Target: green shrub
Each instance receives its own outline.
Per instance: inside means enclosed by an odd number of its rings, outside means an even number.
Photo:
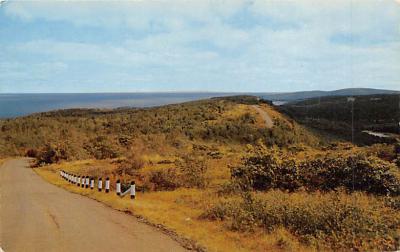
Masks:
[[[346,157],[330,157],[320,158],[299,162],[277,151],[261,149],[255,153],[245,158],[242,166],[231,168],[232,180],[245,190],[253,189],[262,191],[274,188],[285,190],[294,191],[302,187],[311,190],[322,190],[326,191],[333,190],[344,187],[350,191],[363,191],[379,195],[400,195],[400,178],[398,169],[392,164],[375,157],[367,157],[363,155],[353,155]]]
[[[112,143],[112,141],[106,137],[102,136],[98,136],[90,141],[90,142],[83,147],[93,156],[97,159],[117,158],[120,155]]]
[[[38,166],[46,164],[50,164],[59,162],[61,160],[67,160],[68,156],[67,155],[67,151],[63,147],[48,144],[44,147],[37,153],[36,158],[36,165]]]
[[[392,164],[374,157],[366,157],[362,155],[353,155],[355,156],[318,159],[301,163],[299,166],[302,172],[302,176],[303,184],[309,188],[327,190],[332,190],[340,187],[344,187],[350,190],[364,191],[369,193],[373,193],[379,195],[384,195],[388,194],[395,195],[400,195],[400,178],[395,166]]]
[[[231,169],[232,176],[239,185],[244,189],[267,190],[273,188],[278,188],[293,191],[301,185],[300,181],[298,168],[293,159],[288,159],[282,160],[279,158],[280,154],[273,152],[261,153],[263,154],[258,153],[245,159],[243,166],[235,167]]]
[[[149,181],[152,185],[154,190],[156,191],[167,190],[173,190],[177,189],[180,185],[178,178],[178,173],[177,175],[176,169],[170,168],[166,169],[154,171],[151,171],[149,177]]]
[[[207,166],[204,159],[201,158],[201,157],[189,155],[185,155],[181,161],[177,161],[176,164],[180,171],[180,181],[182,181],[182,185],[189,188],[204,188],[207,184],[207,180],[205,175],[207,171]]]
[[[116,170],[116,173],[120,175],[126,174],[132,176],[134,176],[138,174],[138,170],[139,170],[144,167],[145,162],[144,161],[139,155],[135,155],[131,154],[125,159],[119,161],[118,166]]]

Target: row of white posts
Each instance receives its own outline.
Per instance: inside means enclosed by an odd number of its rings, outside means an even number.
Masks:
[[[72,174],[70,174],[62,170],[60,172],[60,176],[64,179],[70,183],[75,184],[79,187],[86,188],[94,189],[95,181],[96,180],[92,177],[86,176],[79,176]],[[116,185],[116,194],[121,197],[125,196],[126,194],[130,193],[130,195],[131,199],[135,199],[136,193],[135,182],[131,181],[130,188],[124,192],[121,192],[121,184],[120,180],[117,180]],[[106,193],[109,193],[110,189],[110,181],[108,177],[107,177],[105,181],[105,185],[104,188]],[[101,192],[103,188],[103,181],[101,177],[98,179],[97,188],[98,186],[98,191]]]

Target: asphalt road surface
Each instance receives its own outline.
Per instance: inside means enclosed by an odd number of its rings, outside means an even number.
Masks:
[[[113,251],[133,251],[137,252],[146,251],[186,251],[176,241],[154,228],[138,221],[133,217],[104,206],[100,203],[80,195],[71,193],[46,182],[28,167],[28,159],[16,159],[5,162],[0,168],[0,246],[5,252],[36,251],[44,252],[49,251]]]

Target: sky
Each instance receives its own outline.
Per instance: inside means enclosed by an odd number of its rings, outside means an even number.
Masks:
[[[241,0],[211,1],[207,0],[77,1],[29,1],[1,0],[0,15],[0,93],[110,92],[163,92],[180,91],[251,92],[286,92],[304,90],[330,90],[353,87],[364,87],[400,90],[400,0],[261,0],[247,1]]]

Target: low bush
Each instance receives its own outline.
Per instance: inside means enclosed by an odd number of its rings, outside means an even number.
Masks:
[[[385,201],[386,205],[387,206],[399,211],[400,211],[400,196],[398,197],[386,197]]]
[[[185,155],[181,160],[176,162],[176,166],[177,166],[180,172],[179,177],[180,175],[180,179],[182,186],[190,188],[204,188],[207,184],[207,180],[205,175],[207,170],[207,166],[204,159],[197,156]]]
[[[284,227],[304,243],[330,247],[335,250],[352,249],[356,251],[375,250],[395,250],[399,248],[397,231],[400,227],[400,213],[394,209],[386,207],[383,202],[358,193],[350,195],[340,192],[324,194],[314,193],[286,193],[279,191],[271,191],[267,193],[245,193],[241,199],[233,198],[221,201],[217,203],[202,214],[201,218],[212,220],[221,220],[227,222],[229,229],[244,232],[251,232],[259,228],[263,229],[269,232]]]
[[[155,171],[151,171],[149,175],[149,182],[152,184],[153,190],[157,191],[166,190],[172,190],[177,189],[180,185],[178,178],[178,175],[175,168],[169,168],[168,169],[164,169]]]
[[[277,151],[263,149],[257,151],[244,159],[244,163],[242,166],[231,168],[232,180],[245,190],[254,190],[264,191],[272,188],[276,188],[290,191],[294,191],[303,187],[309,190],[321,190],[328,191],[343,187],[350,191],[363,191],[379,195],[384,195],[389,194],[395,196],[400,194],[400,178],[399,171],[395,165],[372,156],[358,155],[351,155],[346,157],[328,156],[321,158],[312,159],[300,162]]]
[[[139,170],[144,167],[145,162],[144,161],[140,156],[131,154],[125,159],[120,161],[116,170],[117,174],[121,175],[126,174],[132,176],[133,176],[137,175],[138,171]]]
[[[36,155],[36,165],[38,166],[46,164],[50,164],[59,162],[61,160],[67,160],[68,158],[67,152],[66,149],[60,146],[48,144],[46,146],[39,150],[39,151]]]
[[[26,152],[25,156],[32,158],[36,158],[38,154],[38,151],[35,149],[28,149]]]
[[[104,136],[98,136],[97,138],[91,139],[89,143],[84,146],[84,148],[89,154],[93,156],[97,159],[100,159],[115,158],[119,156],[119,154],[115,146],[113,145],[111,140]]]
[[[299,165],[302,175],[303,184],[309,188],[313,189],[332,190],[340,187],[344,187],[351,190],[363,191],[379,195],[400,195],[400,178],[399,173],[394,165],[375,157],[368,157],[361,155],[354,155],[347,157],[336,157],[312,160],[310,161],[304,162]]]

